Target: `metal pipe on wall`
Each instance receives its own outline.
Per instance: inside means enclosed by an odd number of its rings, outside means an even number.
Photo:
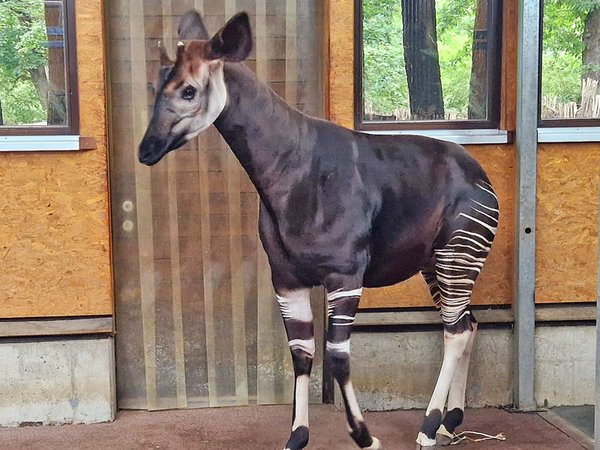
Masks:
[[[535,312],[535,268],[536,202],[537,160],[537,138],[539,91],[540,31],[540,0],[519,0],[518,5],[519,22],[518,29],[517,96],[516,145],[517,168],[516,195],[515,254],[515,283],[513,307],[515,312],[515,328],[514,332],[515,344],[514,399],[516,408],[523,410],[533,410],[536,406],[534,396],[534,354]]]

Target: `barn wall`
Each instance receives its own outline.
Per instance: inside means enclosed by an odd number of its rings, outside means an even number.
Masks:
[[[598,207],[600,164],[600,145],[596,143],[568,144],[541,144],[538,149],[538,186],[536,268],[536,302],[543,303],[595,302],[597,278]],[[501,215],[499,232],[474,293],[473,305],[512,304],[515,243],[514,231],[515,215],[515,144],[501,145],[472,145],[466,147],[484,167],[498,193]],[[354,77],[353,0],[331,0],[330,6],[329,36],[330,67],[329,74],[329,110],[331,120],[347,127],[354,127]],[[516,86],[517,4],[505,1],[503,16],[503,36],[500,128],[514,132],[516,117]],[[419,275],[400,285],[387,288],[366,290],[361,301],[362,308],[430,306],[431,302],[424,283]]]
[[[113,310],[110,257],[108,200],[106,118],[103,17],[101,0],[92,0],[76,4],[77,24],[77,45],[81,130],[81,136],[93,137],[98,145],[96,150],[74,152],[12,153],[0,153],[0,179],[2,183],[0,202],[2,217],[0,224],[0,283],[3,287],[3,296],[0,305],[0,318],[111,315]]]

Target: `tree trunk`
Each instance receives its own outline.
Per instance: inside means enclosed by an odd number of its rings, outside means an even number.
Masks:
[[[64,55],[65,47],[64,36],[49,33],[48,38],[49,45],[48,56],[48,78],[49,84],[48,97],[47,120],[48,125],[67,125],[67,92],[65,68]],[[61,8],[53,4],[46,5],[45,14],[46,23],[47,27],[64,27],[61,17]]]
[[[598,106],[596,96],[600,94],[600,7],[589,12],[586,18],[583,39],[584,48],[583,55],[582,86],[582,96],[580,108],[577,112],[577,116],[587,118],[599,117],[597,112]]]
[[[586,18],[583,40],[584,45],[583,58],[584,69],[583,70],[583,79],[590,78],[600,82],[600,7],[590,12]]]
[[[437,34],[435,0],[402,0],[403,37],[404,57],[408,85],[411,116],[412,120],[437,120],[444,119],[444,109],[437,40]]]
[[[29,74],[32,82],[40,99],[40,101],[44,109],[47,110],[48,108],[48,80],[46,74],[45,68],[46,67],[42,66],[34,69],[28,69]]]
[[[487,74],[488,32],[487,22],[488,0],[478,0],[475,20],[473,38],[472,63],[469,95],[468,116],[469,119],[487,119]]]
[[[0,99],[0,126],[3,125],[4,125],[3,115],[2,104]]]

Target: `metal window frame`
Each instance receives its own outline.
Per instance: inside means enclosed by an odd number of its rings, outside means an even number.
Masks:
[[[503,1],[499,0],[489,2],[488,16],[493,30],[488,34],[489,38],[490,51],[487,58],[488,71],[487,76],[488,91],[487,95],[488,101],[488,120],[477,120],[393,121],[364,121],[363,116],[363,68],[364,64],[363,49],[363,0],[354,0],[355,19],[354,28],[355,43],[354,48],[354,129],[362,131],[420,130],[431,130],[450,129],[461,130],[498,129],[500,125],[500,104],[497,100],[501,94],[502,17]]]
[[[78,85],[77,64],[76,29],[76,25],[75,0],[46,0],[45,3],[61,3],[63,7],[64,18],[63,28],[65,32],[64,38],[65,48],[65,83],[66,81],[68,99],[67,104],[67,115],[68,121],[66,125],[38,125],[0,126],[0,136],[27,136],[31,135],[42,136],[57,136],[78,135],[80,130]]]
[[[575,127],[600,127],[600,118],[568,118],[542,119],[541,115],[542,111],[541,110],[543,67],[543,41],[544,19],[544,0],[540,0],[540,34],[539,38],[540,44],[539,53],[540,51],[539,60],[539,82],[538,99],[539,103],[538,112],[538,126],[545,129]],[[546,141],[549,142],[565,142],[563,141]]]

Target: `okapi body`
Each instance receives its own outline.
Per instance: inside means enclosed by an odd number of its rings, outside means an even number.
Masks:
[[[170,62],[163,49],[161,75],[153,115],[139,150],[139,161],[149,166],[214,124],[243,166],[258,191],[261,203],[259,225],[260,236],[271,266],[273,284],[284,321],[294,366],[295,384],[292,430],[285,449],[299,450],[308,444],[308,384],[315,348],[309,293],[313,286],[325,287],[328,305],[326,359],[343,395],[351,437],[361,449],[381,449],[378,439],[370,435],[358,405],[350,379],[350,335],[363,287],[390,286],[421,272],[442,317],[444,330],[444,356],[441,372],[416,441],[420,447],[448,444],[456,427],[462,423],[468,366],[477,324],[469,308],[473,285],[489,252],[498,224],[498,201],[489,180],[479,164],[458,144],[417,136],[388,136],[363,134],[306,115],[288,105],[241,63],[251,51],[252,39],[248,16],[244,12],[233,17],[212,39],[208,37],[200,16],[194,11],[182,17],[176,62]]]

